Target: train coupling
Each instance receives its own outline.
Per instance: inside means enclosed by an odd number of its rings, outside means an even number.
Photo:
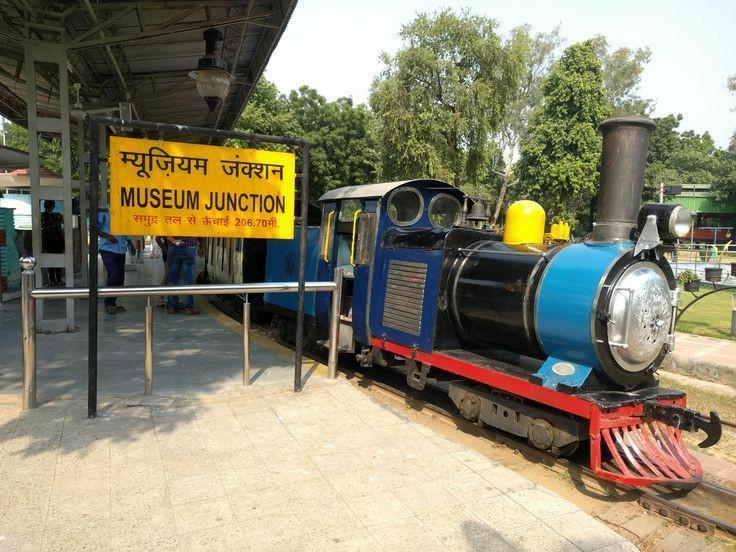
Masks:
[[[643,404],[643,416],[672,427],[690,432],[701,430],[706,434],[706,438],[698,444],[698,448],[707,448],[718,443],[722,435],[722,426],[720,418],[716,412],[712,411],[707,419],[698,412],[678,405],[664,404],[646,400]]]

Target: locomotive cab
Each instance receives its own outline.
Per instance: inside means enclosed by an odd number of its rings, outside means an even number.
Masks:
[[[385,283],[384,267],[388,250],[381,245],[386,234],[394,229],[408,236],[434,230],[447,229],[460,220],[462,192],[449,184],[435,180],[411,180],[405,181],[342,187],[326,193],[319,200],[323,207],[318,265],[318,280],[332,280],[337,267],[343,271],[342,305],[340,311],[340,350],[346,352],[359,352],[370,344],[377,327],[371,321],[376,302],[373,290],[382,290]],[[317,320],[329,321],[330,301],[328,294],[319,294],[316,301]],[[411,279],[403,288],[404,296],[417,298]],[[399,311],[392,314],[398,324]]]

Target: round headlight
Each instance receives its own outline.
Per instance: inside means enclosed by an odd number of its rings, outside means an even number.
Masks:
[[[675,209],[670,214],[668,223],[668,227],[671,235],[677,238],[683,238],[689,233],[692,222],[691,212],[685,207],[681,205],[677,205]]]
[[[692,221],[692,217],[689,209],[679,204],[654,203],[643,205],[639,213],[638,224],[639,231],[642,231],[649,215],[655,215],[657,220],[657,227],[661,240],[669,241],[684,237],[689,233]]]

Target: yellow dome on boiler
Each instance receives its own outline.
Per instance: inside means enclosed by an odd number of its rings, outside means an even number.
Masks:
[[[503,242],[507,244],[540,244],[544,242],[544,233],[546,218],[546,214],[543,208],[536,202],[529,200],[521,200],[515,202],[509,206],[506,213],[503,237]]]

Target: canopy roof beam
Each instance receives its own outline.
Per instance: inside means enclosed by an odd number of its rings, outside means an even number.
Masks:
[[[117,35],[98,39],[83,41],[73,41],[66,46],[71,49],[84,49],[141,40],[155,37],[208,29],[209,28],[226,26],[241,23],[249,23],[255,25],[273,29],[279,29],[280,25],[275,25],[262,20],[270,17],[271,13],[253,16],[235,16],[223,19],[219,19],[207,20],[199,23],[162,28],[149,29],[145,32],[126,35]]]

